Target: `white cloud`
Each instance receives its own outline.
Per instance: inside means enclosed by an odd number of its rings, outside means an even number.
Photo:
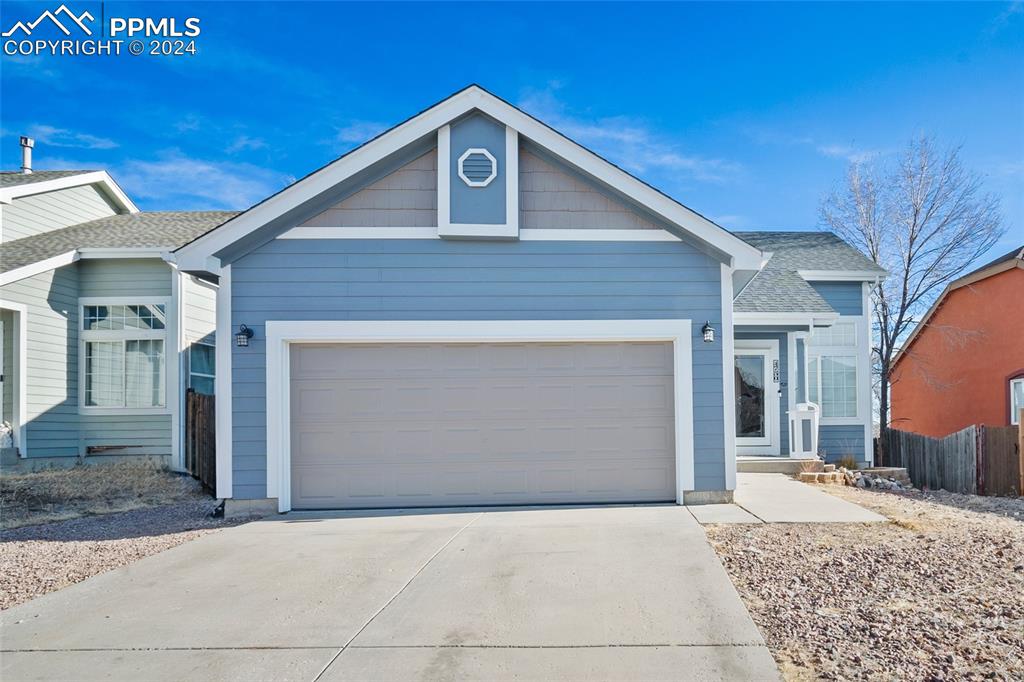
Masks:
[[[728,160],[685,153],[678,144],[653,130],[640,120],[624,116],[597,118],[588,118],[568,113],[566,106],[554,95],[562,84],[550,81],[545,89],[526,91],[519,101],[518,106],[582,145],[594,151],[628,171],[638,175],[654,172],[678,173],[697,181],[722,182],[735,176],[742,170],[740,164]]]
[[[201,126],[201,120],[197,115],[190,113],[175,122],[172,126],[179,132],[191,132],[199,130]]]
[[[248,136],[243,134],[238,136],[225,150],[229,153],[235,153],[246,150],[259,150],[267,147],[267,142],[261,138]]]
[[[148,201],[158,208],[166,210],[230,209],[245,209],[279,190],[294,181],[294,177],[251,164],[208,160],[189,157],[177,150],[168,150],[158,160],[129,160],[114,169],[114,177],[131,197]]]
[[[825,157],[844,159],[851,163],[862,163],[876,158],[885,154],[886,150],[866,149],[861,149],[850,145],[838,144],[825,144],[816,146],[816,150]]]
[[[387,125],[379,122],[363,121],[355,121],[348,125],[337,129],[335,140],[346,145],[356,145],[361,144],[371,139],[387,129]]]
[[[55,147],[94,149],[112,149],[119,146],[115,141],[93,135],[42,124],[29,125],[27,134],[34,138],[39,143]]]

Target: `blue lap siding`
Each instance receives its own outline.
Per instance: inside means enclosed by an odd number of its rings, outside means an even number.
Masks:
[[[256,332],[249,348],[233,348],[233,493],[236,498],[266,498],[265,327],[266,320],[347,320],[692,319],[695,458],[695,490],[721,490],[725,488],[721,342],[704,344],[699,332],[706,319],[721,330],[720,262],[682,242],[502,242],[426,240],[287,240],[274,240],[232,263],[232,327],[244,323]]]
[[[839,315],[852,316],[860,316],[863,312],[863,303],[862,282],[855,282],[814,281],[808,283]]]
[[[821,425],[819,432],[819,453],[828,462],[835,462],[845,455],[853,455],[858,462],[866,462],[865,447],[865,429],[863,425]]]

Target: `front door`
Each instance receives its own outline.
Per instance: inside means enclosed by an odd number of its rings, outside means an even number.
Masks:
[[[741,454],[779,454],[779,366],[777,341],[750,341],[736,340],[735,345],[734,372],[735,378],[736,420],[736,444]]]

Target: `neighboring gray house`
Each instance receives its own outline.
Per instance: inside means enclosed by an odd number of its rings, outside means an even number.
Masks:
[[[790,456],[787,412],[808,398],[821,405],[821,450],[870,460],[868,286],[884,273],[830,233],[730,233],[479,87],[470,86],[309,175],[175,252],[181,271],[221,277],[218,291],[217,492],[232,510],[544,503],[667,501],[698,503],[731,498],[738,455]]]
[[[107,173],[100,171],[0,172],[0,316],[2,357],[2,420],[13,427],[13,449],[4,450],[4,462],[9,465],[15,456],[39,463],[66,462],[70,459],[141,455],[157,458],[178,469],[182,468],[182,403],[187,387],[208,393],[213,391],[216,286],[178,271],[169,253],[235,214],[221,212],[141,213]]]

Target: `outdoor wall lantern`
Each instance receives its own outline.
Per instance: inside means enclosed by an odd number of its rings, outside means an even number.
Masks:
[[[715,334],[714,329],[708,320],[702,328],[703,340],[706,343],[713,343]]]
[[[235,335],[236,347],[249,347],[249,340],[254,336],[254,332],[244,324],[241,324],[238,331]]]

